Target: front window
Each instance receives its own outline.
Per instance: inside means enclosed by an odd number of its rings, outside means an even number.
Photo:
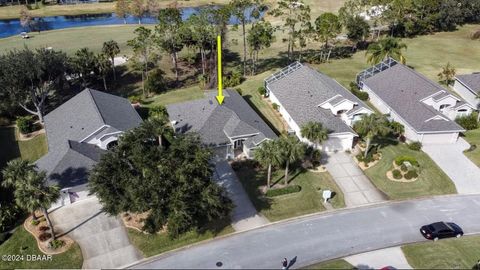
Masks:
[[[440,105],[439,109],[440,111],[444,111],[446,108],[450,107],[450,104],[444,104]]]

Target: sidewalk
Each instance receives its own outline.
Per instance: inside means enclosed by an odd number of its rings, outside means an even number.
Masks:
[[[400,247],[393,247],[365,253],[355,255],[344,258],[344,259],[358,269],[381,269],[385,267],[392,267],[396,269],[413,269],[408,263]]]

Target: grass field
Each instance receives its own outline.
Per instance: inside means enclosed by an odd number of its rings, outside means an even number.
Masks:
[[[46,138],[45,134],[41,134],[30,140],[26,141],[17,141],[16,136],[16,132],[14,127],[0,127],[0,149],[2,149],[0,152],[0,168],[2,168],[6,163],[9,160],[21,157],[26,160],[35,161],[45,154],[47,153],[47,145]]]
[[[235,170],[237,175],[257,210],[271,221],[275,221],[326,210],[322,204],[322,193],[317,189],[329,189],[336,192],[336,196],[330,201],[335,208],[345,207],[343,195],[339,188],[328,173],[315,173],[307,171],[299,171],[292,170],[289,177],[291,185],[301,185],[301,192],[268,198],[262,196],[258,187],[266,185],[266,172],[263,170],[256,171],[249,166],[243,165],[239,170]],[[272,175],[272,184],[277,183],[283,183],[283,170],[277,170]]]
[[[436,242],[431,241],[422,243],[403,246],[402,249],[410,265],[416,269],[474,269],[473,267],[480,258],[479,252],[480,248],[480,236],[466,236],[459,239],[447,239]]]
[[[379,150],[382,154],[381,160],[375,165],[364,172],[377,187],[387,195],[391,199],[409,199],[423,196],[449,194],[456,193],[455,186],[449,178],[424,152],[411,150],[404,144],[390,145]],[[402,155],[411,156],[416,158],[420,165],[419,176],[415,182],[408,183],[396,182],[389,180],[386,176],[387,171],[391,170],[393,160],[397,157]]]
[[[477,147],[475,150],[463,153],[473,162],[478,166],[480,167],[480,129],[476,129],[474,130],[466,131],[464,139],[470,143],[472,145],[476,145]]]
[[[353,265],[342,259],[337,259],[339,260],[335,260],[323,262],[316,264],[303,268],[304,269],[354,269]]]
[[[227,225],[217,231],[208,231],[201,233],[196,232],[192,231],[184,234],[175,239],[169,238],[166,233],[154,234],[145,234],[133,229],[128,229],[128,233],[130,240],[135,247],[141,251],[144,257],[148,257],[191,244],[219,236],[228,234],[234,232],[234,228],[229,225]]]
[[[0,255],[23,255],[23,260],[12,262],[7,262],[4,260],[0,260],[0,269],[38,268],[47,269],[78,269],[82,267],[83,259],[80,247],[76,243],[72,248],[66,252],[58,255],[53,255],[51,260],[31,262],[33,261],[27,261],[27,255],[43,255],[43,253],[38,249],[37,244],[33,236],[24,229],[22,224],[17,229],[7,241],[0,245]]]

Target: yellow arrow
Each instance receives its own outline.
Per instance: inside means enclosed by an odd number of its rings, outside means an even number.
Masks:
[[[218,81],[218,94],[216,97],[217,100],[220,105],[223,103],[224,99],[223,93],[222,76],[222,58],[221,37],[219,34],[217,37],[217,57],[218,61],[217,66],[218,75],[217,73]]]

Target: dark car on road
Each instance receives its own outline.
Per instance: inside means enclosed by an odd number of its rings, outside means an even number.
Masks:
[[[438,222],[422,226],[420,229],[421,234],[427,239],[436,241],[441,238],[455,237],[459,238],[459,237],[463,236],[463,231],[457,224],[449,222]]]

